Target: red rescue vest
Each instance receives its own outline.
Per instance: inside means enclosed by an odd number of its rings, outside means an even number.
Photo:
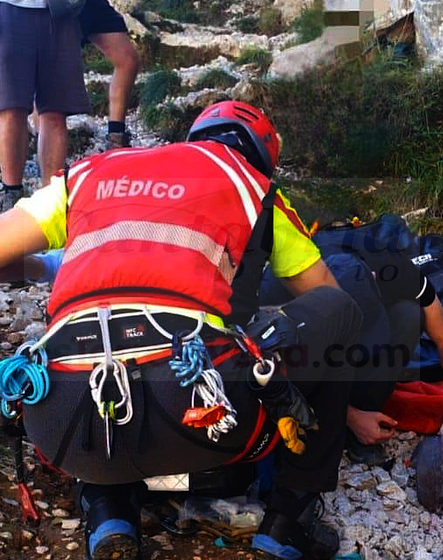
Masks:
[[[249,165],[239,153],[221,144],[206,141],[202,142],[174,144],[153,149],[132,149],[111,151],[79,161],[71,167],[67,180],[68,200],[67,228],[68,235],[63,262],[55,282],[48,308],[51,319],[58,319],[70,312],[101,303],[123,302],[154,303],[196,309],[220,315],[229,315],[231,311],[232,284],[255,225],[263,210],[262,201],[271,188],[269,180]]]

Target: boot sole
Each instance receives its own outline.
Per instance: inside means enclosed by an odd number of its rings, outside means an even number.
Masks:
[[[91,560],[140,560],[140,551],[138,543],[132,538],[127,535],[121,534],[116,534],[105,538],[97,545],[90,559]],[[88,560],[87,556],[84,560]]]

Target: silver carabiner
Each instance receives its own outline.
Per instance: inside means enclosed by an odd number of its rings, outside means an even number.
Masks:
[[[133,411],[132,401],[128,376],[125,366],[120,362],[116,360],[112,360],[113,374],[114,379],[121,398],[115,405],[116,410],[126,405],[126,415],[122,418],[116,418],[112,420],[118,425],[122,425],[127,423],[132,419]],[[91,391],[91,395],[98,408],[100,415],[103,401],[102,397],[103,389],[105,383],[109,372],[107,362],[100,364],[90,373],[89,384]]]

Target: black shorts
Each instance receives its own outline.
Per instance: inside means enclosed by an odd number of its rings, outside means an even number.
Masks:
[[[116,11],[109,3],[108,0],[86,0],[85,4],[78,18],[80,22],[84,42],[88,40],[91,35],[104,33],[127,32],[127,28],[123,16]]]
[[[80,27],[76,18],[63,18],[53,21],[47,8],[24,8],[11,5],[5,2],[0,2],[0,110],[17,108],[32,112],[34,100],[39,113],[54,112],[66,114],[86,113],[90,111],[89,99],[85,88],[80,47]]]

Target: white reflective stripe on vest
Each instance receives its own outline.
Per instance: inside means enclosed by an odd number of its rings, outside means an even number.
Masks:
[[[242,202],[252,230],[257,220],[257,212],[247,187],[241,177],[225,162],[220,158],[204,148],[190,143],[189,147],[196,149],[206,155],[224,171],[232,181],[236,188]]]
[[[225,145],[224,147],[225,149],[240,168],[243,174],[245,175],[259,197],[260,199],[264,198],[266,193],[263,190],[261,186],[258,182],[249,172],[243,164],[241,160],[237,156],[234,150]]]
[[[105,228],[77,236],[71,245],[66,249],[63,260],[64,265],[88,251],[99,248],[109,242],[123,241],[142,241],[160,243],[193,250],[202,254],[213,264],[218,267],[222,259],[224,251],[224,246],[216,243],[207,235],[182,226],[163,223],[140,221],[121,221]]]
[[[108,160],[116,157],[124,155],[129,155],[140,154],[146,153],[146,147],[142,147],[144,148],[130,148],[130,150],[127,148],[118,149],[114,149],[109,152],[107,152],[104,159]]]
[[[77,179],[73,188],[68,198],[68,206],[71,205],[73,199],[81,186],[87,177],[92,171],[92,167],[80,174],[80,175]]]
[[[74,176],[78,174],[80,171],[85,170],[86,167],[90,166],[90,163],[89,158],[88,160],[79,162],[80,163],[76,163],[69,167],[68,180],[72,180]]]

